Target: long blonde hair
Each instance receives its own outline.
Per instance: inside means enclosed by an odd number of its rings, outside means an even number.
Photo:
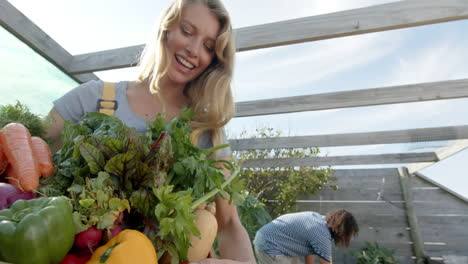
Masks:
[[[207,6],[217,18],[220,24],[220,33],[216,40],[215,51],[215,56],[212,62],[203,73],[187,84],[184,90],[184,94],[188,97],[189,106],[195,113],[195,119],[191,122],[192,132],[192,141],[196,144],[200,135],[205,131],[211,132],[212,141],[214,146],[221,144],[223,140],[222,127],[229,122],[234,113],[234,104],[231,89],[231,83],[233,75],[235,50],[234,40],[230,18],[228,13],[220,0],[174,0],[163,12],[158,25],[159,26],[155,41],[152,41],[147,44],[142,54],[139,65],[140,69],[138,76],[138,80],[142,82],[149,82],[150,91],[156,95],[160,90],[159,82],[168,70],[170,58],[165,49],[168,29],[173,25],[180,22],[183,10],[188,6],[195,3],[201,3]]]

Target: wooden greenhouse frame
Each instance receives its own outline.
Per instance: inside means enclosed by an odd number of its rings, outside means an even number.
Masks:
[[[338,191],[325,190],[314,196],[304,195],[304,199],[297,201],[301,210],[312,210],[324,213],[331,209],[347,208],[357,216],[362,231],[354,243],[359,246],[365,241],[376,241],[388,248],[396,250],[396,254],[402,263],[422,263],[424,259],[449,263],[468,263],[468,199],[436,183],[419,172],[423,168],[439,162],[468,147],[468,125],[374,132],[302,136],[261,139],[230,139],[233,150],[309,147],[327,147],[451,140],[450,144],[433,152],[383,154],[264,160],[249,160],[241,166],[248,167],[352,165],[383,164],[409,164],[400,168],[356,169],[337,170],[335,176],[342,189]],[[468,19],[468,0],[407,0],[392,3],[236,29],[236,44],[238,52],[370,33]],[[321,110],[463,98],[468,98],[468,79],[455,80],[376,88],[253,101],[237,102],[235,117],[257,116]],[[6,0],[0,0],[0,25],[73,79],[81,83],[98,78],[94,72],[135,66],[144,45],[139,45],[77,55],[72,55],[62,47]],[[353,263],[343,251],[335,250],[334,263]]]

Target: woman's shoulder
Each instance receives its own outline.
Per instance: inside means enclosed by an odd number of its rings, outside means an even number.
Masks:
[[[83,100],[100,97],[102,93],[103,83],[105,83],[101,80],[91,80],[84,83],[80,84],[68,92],[61,98],[60,99],[64,98],[69,99],[75,98],[79,98]]]
[[[212,130],[204,130],[200,135],[198,139],[198,145],[199,147],[207,149],[213,147],[213,134]],[[221,143],[224,144],[228,144],[228,140],[226,134],[224,126],[220,131],[221,133],[222,139]]]
[[[92,96],[96,96],[97,95],[101,96],[104,83],[104,81],[100,80],[90,80],[90,81],[83,83],[76,87],[75,90],[76,90],[84,95]]]
[[[78,121],[84,114],[88,112],[92,112],[96,111],[97,107],[97,100],[101,97],[102,93],[103,81],[99,80],[92,80],[77,86],[58,99],[53,102],[54,107],[57,111],[65,120]]]

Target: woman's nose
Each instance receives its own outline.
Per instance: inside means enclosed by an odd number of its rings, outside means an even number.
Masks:
[[[190,56],[194,57],[198,57],[200,48],[201,46],[201,41],[200,41],[196,39],[191,39],[193,40],[189,41],[186,47],[186,49],[188,52]]]

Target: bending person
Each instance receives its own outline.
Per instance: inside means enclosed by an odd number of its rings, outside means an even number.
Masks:
[[[326,214],[325,216],[315,212],[307,211],[283,215],[275,219],[271,222],[259,229],[253,242],[255,247],[255,252],[257,256],[257,260],[259,264],[291,264],[302,263],[311,264],[315,263],[315,255],[319,256],[319,260],[320,264],[324,264],[331,263],[332,244],[348,247],[352,236],[356,236],[359,230],[356,220],[353,215],[344,209],[340,209]]]

